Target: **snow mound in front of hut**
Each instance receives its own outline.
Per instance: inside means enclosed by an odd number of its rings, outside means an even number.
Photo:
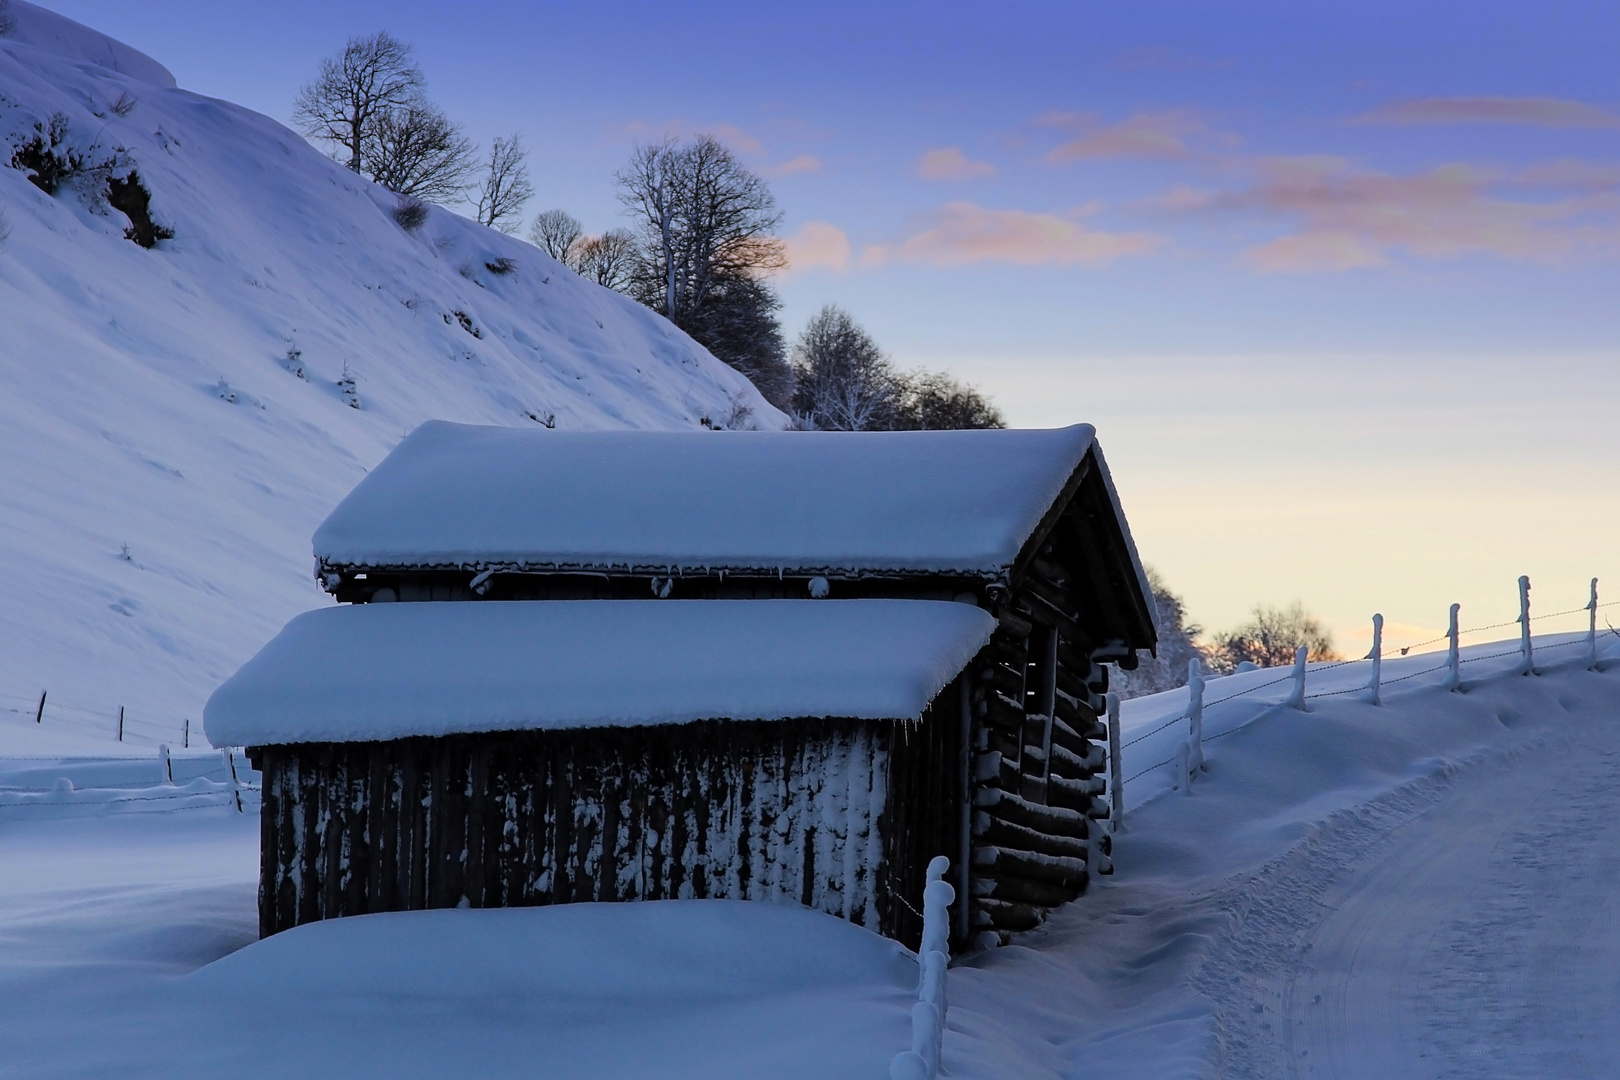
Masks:
[[[780,427],[785,421],[746,381],[653,311],[578,277],[535,247],[434,206],[414,230],[399,224],[395,196],[332,161],[272,118],[178,88],[160,64],[66,18],[15,0],[16,30],[0,37],[0,219],[0,375],[0,565],[7,569],[0,613],[0,706],[33,714],[40,690],[50,690],[44,721],[102,731],[111,743],[120,704],[143,735],[179,739],[183,718],[197,720],[204,697],[295,613],[325,601],[312,580],[309,538],[328,511],[410,430],[429,418],[509,427],[699,429],[702,423]],[[174,231],[149,249],[125,237],[135,224],[108,201],[108,179],[139,176],[153,225]],[[38,152],[78,169],[48,195],[11,156],[39,138]]]
[[[718,899],[485,910],[442,910],[380,914],[309,924],[247,947],[185,978],[176,1006],[241,1041],[236,1076],[490,1076],[532,1072],[549,1078],[656,1077],[882,1078],[897,1046],[907,1045],[917,969],[913,954],[896,944],[837,918],[795,907]]]

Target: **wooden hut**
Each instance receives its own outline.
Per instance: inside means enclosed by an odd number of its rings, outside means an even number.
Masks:
[[[879,433],[685,433],[525,431],[430,423],[416,430],[334,510],[315,536],[318,577],[343,606],[302,615],[210,700],[206,723],[213,742],[246,745],[264,773],[261,933],[327,917],[381,910],[706,896],[795,901],[851,919],[914,946],[921,930],[914,908],[929,858],[950,855],[959,892],[953,927],[959,944],[1030,928],[1109,866],[1102,695],[1109,661],[1128,667],[1156,642],[1151,597],[1092,429]]]

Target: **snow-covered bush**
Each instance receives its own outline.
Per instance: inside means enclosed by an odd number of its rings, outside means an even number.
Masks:
[[[83,152],[69,144],[70,120],[64,113],[55,113],[47,119],[34,122],[32,138],[24,137],[24,141],[11,143],[10,167],[22,170],[33,184],[48,195],[55,195],[61,184],[94,168]]]
[[[428,215],[428,205],[422,200],[414,196],[401,196],[393,212],[393,216],[397,224],[407,232],[414,232],[425,223]]]
[[[131,223],[124,233],[126,238],[147,249],[153,248],[158,240],[171,239],[176,235],[173,229],[155,222],[150,213],[151,195],[133,168],[125,177],[112,176],[108,178],[106,196],[109,204],[127,216]]]
[[[357,409],[361,408],[355,377],[345,362],[341,378],[336,383],[339,394],[350,407]]]

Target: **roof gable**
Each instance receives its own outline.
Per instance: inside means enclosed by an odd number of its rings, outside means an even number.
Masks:
[[[435,421],[417,428],[344,499],[314,534],[315,555],[328,568],[435,567],[582,570],[862,574],[928,573],[994,576],[1007,570],[1095,442],[1089,424],[1059,429],[904,432],[565,432],[462,425]]]

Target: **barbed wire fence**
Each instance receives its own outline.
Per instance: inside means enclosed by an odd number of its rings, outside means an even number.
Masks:
[[[1465,665],[1516,655],[1522,657],[1517,674],[1536,675],[1535,653],[1585,646],[1587,667],[1597,666],[1598,612],[1619,605],[1620,601],[1599,602],[1597,578],[1591,580],[1589,601],[1581,607],[1534,616],[1541,622],[1583,613],[1589,619],[1585,637],[1537,646],[1533,640],[1529,577],[1519,577],[1520,615],[1515,619],[1463,629],[1458,627],[1459,604],[1451,604],[1447,633],[1397,650],[1399,657],[1444,641],[1447,645],[1443,662],[1387,680],[1382,677],[1382,614],[1373,615],[1373,648],[1363,657],[1310,664],[1304,646],[1296,651],[1295,661],[1286,674],[1213,699],[1203,699],[1207,683],[1198,660],[1189,662],[1189,704],[1181,713],[1119,743],[1115,755],[1179,724],[1187,723],[1188,736],[1178,743],[1175,753],[1116,782],[1111,779],[1109,795],[1114,822],[1123,821],[1125,791],[1131,783],[1166,767],[1174,767],[1171,790],[1182,790],[1203,764],[1203,745],[1242,730],[1243,724],[1209,736],[1202,735],[1203,716],[1208,708],[1291,683],[1288,698],[1271,706],[1309,711],[1308,701],[1357,694],[1370,704],[1381,705],[1383,688],[1448,670],[1444,688],[1449,691],[1463,690],[1461,674]],[[1475,656],[1460,656],[1461,638],[1513,626],[1521,627],[1518,647]],[[1307,676],[1317,676],[1334,669],[1362,663],[1371,665],[1367,684],[1313,692],[1307,690]],[[1117,739],[1118,698],[1109,694],[1110,725]],[[1620,638],[1620,633],[1605,619],[1607,631]]]
[[[40,726],[51,726],[103,737],[110,741],[153,745],[168,744],[184,749],[207,745],[199,725],[187,716],[176,720],[161,720],[133,713],[124,706],[93,708],[63,700],[57,693],[43,688],[36,696],[0,691],[0,712],[33,721]]]

